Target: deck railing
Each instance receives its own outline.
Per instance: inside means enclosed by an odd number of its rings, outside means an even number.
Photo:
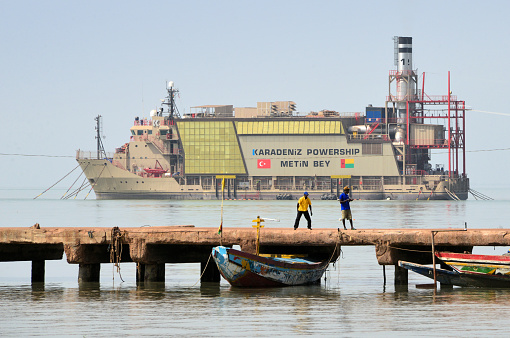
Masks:
[[[104,156],[104,155],[99,157],[97,151],[87,151],[77,150],[76,157],[76,159],[105,159],[111,160],[113,157],[113,153],[109,152],[106,152],[106,158]]]

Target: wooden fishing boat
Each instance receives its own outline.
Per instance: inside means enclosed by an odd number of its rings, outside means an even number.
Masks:
[[[460,273],[480,275],[488,275],[501,276],[510,279],[510,256],[506,255],[483,255],[467,254],[443,252],[436,252],[436,257],[455,270]]]
[[[470,274],[460,273],[454,270],[445,270],[447,269],[436,268],[436,281],[445,285],[453,285],[463,287],[501,288],[510,288],[510,279],[506,277],[497,275]],[[398,265],[401,267],[422,275],[429,278],[434,279],[434,274],[433,267],[404,261],[399,261]]]
[[[299,257],[292,256],[284,257],[265,257],[261,255],[256,255],[223,246],[217,246],[212,249],[212,256],[218,267],[221,274],[232,286],[249,287],[263,287],[290,286],[312,284],[318,282],[324,273],[329,263],[330,262],[319,262]]]
[[[439,262],[446,264],[451,270],[435,268],[436,280],[441,283],[465,287],[507,288],[510,288],[510,257],[505,255],[481,255],[439,252],[435,252]],[[429,278],[434,279],[434,271],[433,267],[403,261],[399,261],[399,266],[420,274]]]

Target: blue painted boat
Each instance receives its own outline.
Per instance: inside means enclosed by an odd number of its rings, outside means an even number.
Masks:
[[[212,249],[212,256],[218,267],[221,274],[232,286],[249,287],[264,287],[289,286],[313,284],[319,281],[328,266],[329,262],[319,262],[297,257],[265,257],[222,246],[217,246]]]

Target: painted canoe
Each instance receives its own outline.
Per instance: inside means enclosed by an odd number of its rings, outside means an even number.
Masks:
[[[505,276],[495,275],[461,273],[455,270],[449,270],[438,268],[436,268],[436,281],[442,284],[464,287],[498,288],[510,288],[510,278]],[[398,265],[401,267],[422,275],[429,278],[434,279],[434,273],[432,267],[404,261],[399,261]]]
[[[212,249],[212,255],[222,276],[233,286],[246,287],[265,287],[290,286],[312,284],[318,282],[324,273],[328,265],[328,262],[319,262],[297,257],[292,258],[274,257],[265,257],[221,246],[217,246]]]
[[[436,257],[451,267],[456,271],[460,273],[488,275],[495,275],[504,276],[510,279],[510,256],[502,255],[486,255],[464,254],[459,253],[437,252]]]

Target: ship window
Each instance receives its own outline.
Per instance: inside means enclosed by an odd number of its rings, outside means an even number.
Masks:
[[[186,157],[185,161],[186,171],[188,174],[235,173],[245,173],[245,169],[235,131],[231,122],[221,121],[203,121],[195,123],[178,123]]]
[[[137,135],[143,135],[143,130],[137,130]]]
[[[152,130],[148,130],[148,134],[152,134]]]
[[[131,130],[132,135],[136,135],[135,131],[133,130]]]
[[[255,134],[344,134],[343,125],[341,121],[324,121],[312,120],[310,121],[239,121],[235,122],[238,134],[246,134],[250,135]]]
[[[160,132],[161,135],[163,136],[167,134],[168,132],[168,130],[161,129]]]

